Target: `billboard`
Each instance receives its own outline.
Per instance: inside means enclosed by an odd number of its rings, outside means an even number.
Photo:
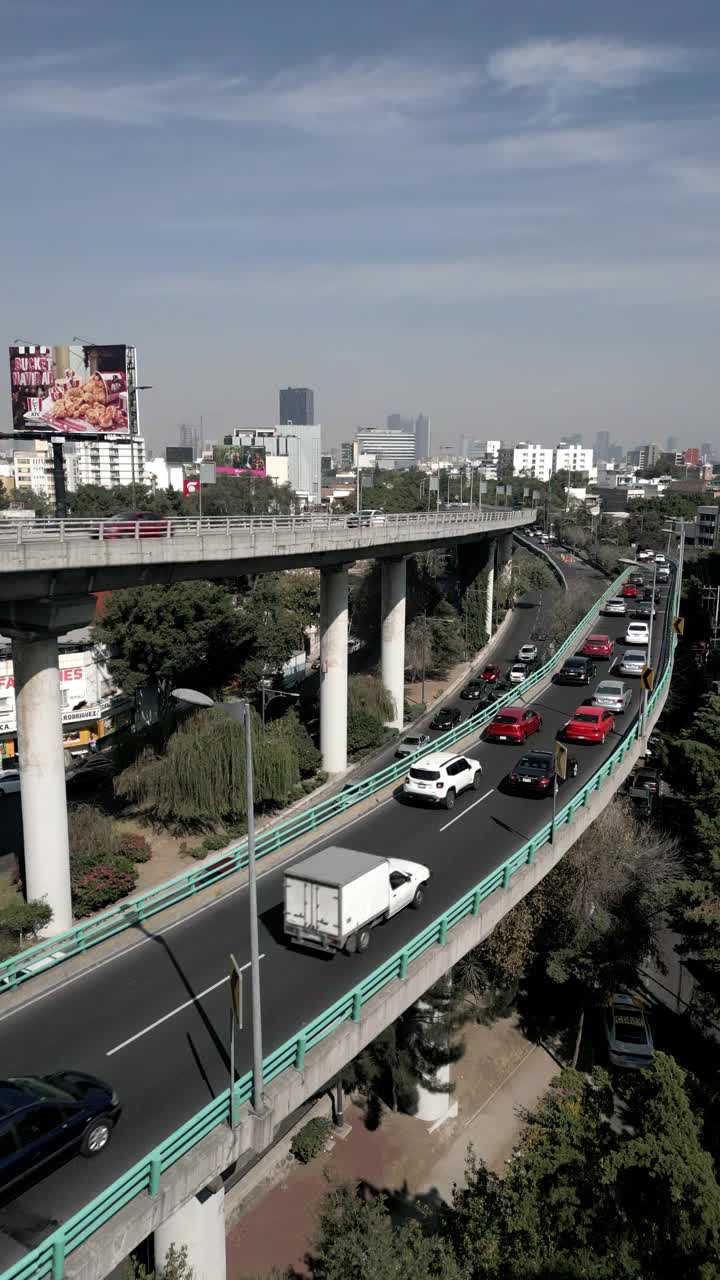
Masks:
[[[10,347],[10,371],[13,430],[41,429],[66,435],[126,433],[129,429],[128,387],[132,381],[128,376],[129,367],[134,368],[134,349],[121,344],[109,345],[76,345],[63,346],[17,345]]]
[[[245,476],[266,477],[266,452],[264,448],[251,445],[236,445],[214,446],[213,451],[213,458],[217,465],[217,474],[229,476]]]

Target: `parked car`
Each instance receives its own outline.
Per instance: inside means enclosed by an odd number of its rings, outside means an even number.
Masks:
[[[604,744],[607,736],[614,728],[614,714],[605,708],[588,705],[584,705],[579,707],[564,727],[563,734],[567,740],[572,741]]]
[[[102,528],[92,532],[93,539],[114,540],[124,538],[166,538],[172,535],[172,520],[154,512],[139,510],[119,512],[114,515],[102,518]]]
[[[641,676],[644,669],[647,664],[647,655],[646,651],[627,649],[616,667],[618,673],[623,676]]]
[[[486,729],[484,735],[485,740],[491,742],[501,742],[524,743],[528,737],[540,731],[543,723],[542,717],[531,708],[517,707],[510,707],[498,712]]]
[[[581,655],[592,658],[611,659],[614,652],[614,642],[607,634],[591,634],[587,638],[580,651]]]
[[[482,701],[486,701],[493,696],[488,687],[488,683],[479,679],[469,681],[469,683],[461,690],[460,698],[464,700]]]
[[[517,654],[517,662],[524,663],[534,662],[538,656],[538,648],[536,644],[532,643],[527,643],[522,645]]]
[[[3,796],[19,792],[21,787],[19,770],[8,769],[0,772],[0,796]]]
[[[642,767],[635,772],[630,781],[631,790],[645,790],[659,796],[661,792],[661,779],[658,770],[646,767]]]
[[[638,589],[635,583],[631,581],[627,581],[623,586],[621,590],[621,596],[626,599],[638,597]]]
[[[428,755],[411,767],[403,785],[404,794],[410,798],[424,799],[434,803],[441,804],[447,809],[452,809],[458,795],[465,789],[478,787],[482,773],[482,766],[477,759],[448,752],[437,752]]]
[[[555,682],[561,684],[588,685],[596,674],[596,666],[590,658],[580,655],[576,655],[565,661],[561,669],[554,677]]]
[[[459,708],[440,708],[430,723],[430,728],[434,730],[448,730],[457,726],[463,719],[464,712]]]
[[[610,1062],[617,1067],[642,1069],[651,1066],[654,1055],[654,1045],[649,1025],[644,1010],[637,1000],[628,993],[621,992],[613,994],[605,1011],[604,1026]]]
[[[593,698],[593,704],[608,709],[616,715],[625,713],[632,701],[632,690],[620,680],[609,679],[598,683]]]
[[[623,638],[625,644],[631,645],[640,644],[647,646],[649,643],[649,627],[647,623],[640,621],[632,621],[628,623],[626,632]]]
[[[507,677],[508,683],[512,685],[521,683],[528,677],[529,671],[529,665],[519,661],[512,664],[507,673]]]
[[[398,743],[395,752],[395,758],[402,758],[411,755],[420,750],[432,740],[427,733],[405,735]]]
[[[43,1075],[0,1079],[0,1193],[4,1193],[22,1183],[40,1180],[54,1163],[68,1159],[78,1152],[87,1157],[97,1156],[106,1148],[121,1111],[119,1098],[110,1085],[89,1074],[69,1070]]]
[[[511,790],[533,794],[551,795],[553,780],[555,776],[553,751],[531,751],[522,757],[513,767],[505,779],[506,786]],[[576,778],[579,769],[578,762],[574,757],[568,756],[566,774],[566,778]],[[558,778],[559,785],[567,779]]]
[[[612,616],[617,615],[624,615],[627,610],[627,606],[625,600],[619,597],[611,597],[604,604],[601,611],[604,615]]]
[[[491,663],[486,665],[482,672],[480,674],[480,679],[488,683],[497,683],[501,675],[501,668],[496,664]]]

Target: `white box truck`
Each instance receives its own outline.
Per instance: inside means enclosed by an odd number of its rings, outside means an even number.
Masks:
[[[370,929],[408,906],[419,907],[423,899],[425,886],[430,878],[430,869],[420,864],[334,846],[330,846],[290,866],[284,873],[284,927],[286,935],[298,944],[325,951],[345,950],[349,954],[366,951],[370,941]]]

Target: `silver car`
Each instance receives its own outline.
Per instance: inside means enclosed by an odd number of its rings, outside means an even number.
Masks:
[[[626,615],[627,608],[625,600],[619,597],[615,597],[607,600],[602,608],[601,612],[606,615]]]
[[[637,651],[627,650],[618,664],[617,668],[620,674],[624,676],[641,676],[644,669],[647,664],[647,654],[643,651]]]
[[[401,758],[412,755],[430,743],[431,740],[429,735],[425,733],[414,735],[407,735],[400,740],[396,748],[395,755],[396,758]]]
[[[610,710],[615,714],[624,714],[632,700],[632,691],[627,685],[620,681],[610,680],[603,680],[597,686],[593,698],[593,704]]]

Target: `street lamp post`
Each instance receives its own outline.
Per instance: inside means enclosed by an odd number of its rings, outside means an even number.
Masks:
[[[256,1114],[263,1110],[263,1076],[262,1021],[260,979],[256,865],[255,850],[254,785],[250,704],[245,700],[227,703],[216,703],[208,696],[195,690],[181,688],[172,691],[172,695],[177,701],[199,707],[218,708],[233,720],[244,724],[246,743],[247,819],[248,884],[250,924],[250,939],[253,1073],[252,1092],[252,1104]]]

